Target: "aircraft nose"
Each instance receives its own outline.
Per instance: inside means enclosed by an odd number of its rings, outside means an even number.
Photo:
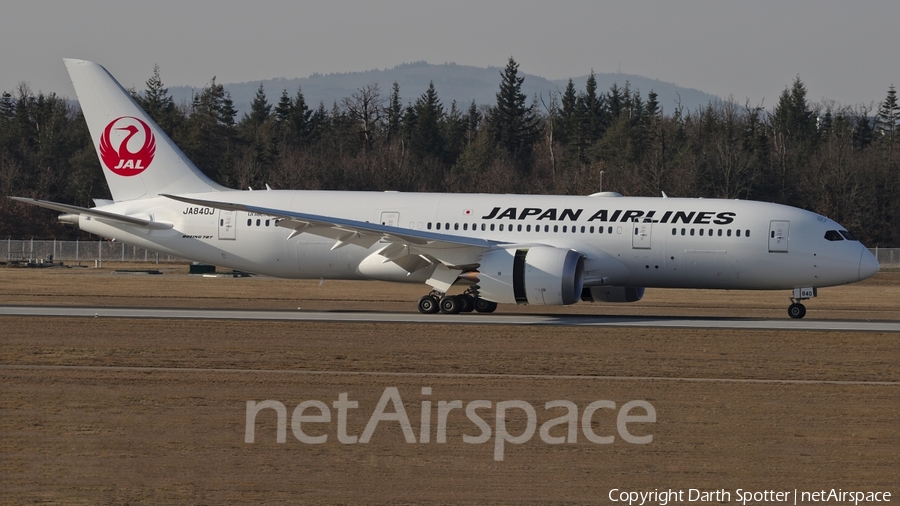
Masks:
[[[873,254],[867,248],[862,248],[859,267],[859,281],[863,280],[875,275],[879,271],[880,267],[879,263]]]

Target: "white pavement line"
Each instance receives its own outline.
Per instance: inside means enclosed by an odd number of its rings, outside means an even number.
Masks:
[[[190,368],[123,366],[76,366],[54,365],[0,364],[0,370],[91,371],[207,373],[275,374],[304,375],[408,377],[435,378],[524,379],[575,380],[644,381],[690,382],[705,383],[774,384],[839,385],[887,386],[900,386],[900,381],[811,380],[791,379],[712,378],[628,376],[574,375],[502,374],[490,373],[427,373],[405,372],[367,371],[299,370],[265,369]]]

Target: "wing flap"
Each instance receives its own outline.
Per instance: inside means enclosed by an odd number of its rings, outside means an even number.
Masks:
[[[220,209],[256,213],[278,218],[277,226],[293,229],[288,239],[302,233],[307,233],[335,240],[334,250],[348,244],[353,244],[368,248],[380,241],[408,246],[407,254],[432,258],[448,266],[477,263],[483,251],[496,248],[501,243],[478,238],[402,228],[348,219],[297,212],[238,203],[219,202],[173,195],[162,195],[171,199],[195,205]],[[408,260],[410,267],[420,267],[420,260]],[[407,256],[401,254],[396,260]],[[427,263],[431,260],[422,260]]]

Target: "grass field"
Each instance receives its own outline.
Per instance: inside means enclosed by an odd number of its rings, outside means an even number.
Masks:
[[[889,333],[733,331],[511,326],[197,321],[2,317],[0,353],[0,469],[3,503],[136,504],[318,503],[326,504],[447,503],[479,504],[608,503],[610,490],[725,490],[737,502],[736,491],[844,489],[898,492],[900,388],[898,335]],[[425,287],[384,284],[186,276],[187,266],[166,267],[162,276],[113,274],[114,264],[104,269],[0,269],[0,304],[14,304],[410,311]],[[537,308],[542,313],[563,312],[787,318],[788,293],[652,290],[637,304]],[[291,429],[292,412],[302,401],[317,400],[331,408],[342,392],[359,404],[347,414],[347,434],[361,436],[380,398],[392,387],[400,394],[416,442],[407,442],[399,422],[380,422],[368,443],[339,443],[336,421],[303,425],[308,434],[328,437],[324,444],[300,443]],[[821,290],[818,298],[808,302],[808,318],[900,320],[900,274],[889,271],[861,284]],[[478,412],[496,436],[495,408],[500,401],[522,400],[535,407],[537,430],[526,443],[504,445],[503,460],[496,460],[496,437],[479,445],[462,440],[481,431],[460,408],[446,415],[446,442],[437,442],[438,402],[458,400],[464,406],[481,399],[493,405]],[[543,407],[550,400],[569,400],[578,407],[577,442],[549,445],[539,434],[541,425],[566,412]],[[655,410],[656,422],[629,424],[635,436],[654,436],[649,444],[628,444],[617,429],[617,410],[630,400],[646,400]],[[247,400],[281,402],[287,410],[286,442],[278,444],[275,410],[261,411],[256,420],[254,443],[245,443]],[[583,433],[582,411],[595,400],[612,400],[617,408],[597,410],[589,425],[594,434],[615,437],[611,444],[593,443]],[[511,436],[527,430],[526,412],[510,408],[502,418]],[[421,442],[422,410],[430,413],[429,442]],[[546,436],[567,436],[566,425],[557,425]],[[535,311],[535,307],[501,307],[501,311]]]

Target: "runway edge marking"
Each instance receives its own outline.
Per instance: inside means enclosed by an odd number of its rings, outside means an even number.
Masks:
[[[641,381],[708,383],[764,384],[823,385],[891,386],[896,387],[900,386],[900,381],[817,380],[786,379],[720,378],[664,377],[642,376],[561,375],[470,373],[447,373],[368,371],[300,370],[266,369],[189,368],[128,366],[82,366],[23,364],[0,364],[0,370],[88,371],[149,372],[202,373],[307,375],[350,376],[416,377],[427,378],[536,379],[561,380]]]

